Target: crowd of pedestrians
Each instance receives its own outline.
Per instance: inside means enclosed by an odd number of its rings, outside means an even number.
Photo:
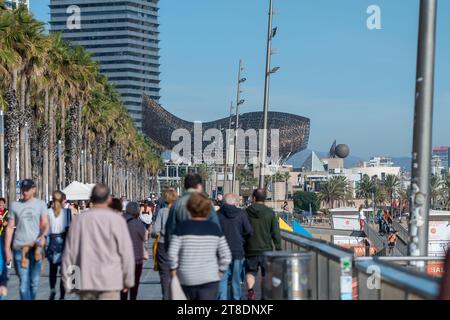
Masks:
[[[44,260],[48,261],[50,295],[48,300],[65,299],[66,294],[76,293],[81,300],[137,300],[140,279],[144,265],[149,258],[149,250],[146,246],[150,234],[154,241],[153,249],[154,267],[159,273],[163,300],[180,297],[192,300],[239,300],[244,298],[241,291],[246,283],[248,299],[256,299],[254,287],[257,273],[261,270],[261,276],[265,275],[265,251],[281,250],[280,232],[274,211],[264,205],[266,195],[263,189],[253,191],[252,204],[245,209],[239,206],[239,196],[232,194],[221,196],[213,202],[203,191],[203,180],[198,174],[187,174],[184,180],[185,192],[179,197],[175,189],[169,187],[156,203],[145,201],[140,203],[112,197],[106,185],[98,184],[93,188],[90,200],[79,205],[68,202],[64,193],[60,191],[54,191],[49,205],[35,197],[36,187],[32,180],[27,179],[20,182],[21,198],[6,209],[6,200],[0,198],[0,299],[7,297],[8,268],[13,264],[19,280],[19,295],[22,300],[34,300],[37,296]]]

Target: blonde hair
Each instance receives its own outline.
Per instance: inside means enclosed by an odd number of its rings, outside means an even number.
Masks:
[[[52,205],[54,212],[54,213],[57,218],[60,214],[62,210],[62,204],[66,197],[64,193],[60,191],[54,191],[52,195]]]
[[[170,188],[166,190],[163,197],[164,197],[164,200],[169,206],[173,204],[176,200],[178,196],[177,192],[174,188]]]

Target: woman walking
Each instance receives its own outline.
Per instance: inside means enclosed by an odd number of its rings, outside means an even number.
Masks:
[[[169,213],[171,207],[176,200],[178,196],[176,190],[173,188],[169,188],[164,194],[163,198],[166,205],[165,207],[161,208],[158,212],[152,233],[152,237],[158,239],[154,241],[158,241],[156,257],[158,269],[160,277],[163,300],[170,300],[170,265],[168,255],[164,243],[165,230],[165,226]]]
[[[145,227],[143,223],[139,221],[139,217],[140,211],[139,204],[135,202],[129,202],[126,207],[124,218],[126,219],[127,224],[130,235],[132,242],[134,251],[135,263],[135,282],[134,286],[129,290],[130,296],[130,300],[135,300],[137,299],[139,284],[143,266],[144,261],[148,259],[145,249],[145,244],[148,235]],[[121,291],[121,300],[128,300],[128,292]]]
[[[52,207],[48,210],[49,222],[49,239],[47,249],[47,256],[49,263],[49,273],[50,295],[49,300],[54,300],[56,295],[55,285],[56,287],[58,268],[61,274],[61,265],[67,231],[70,225],[71,219],[71,211],[63,208],[63,204],[66,199],[65,194],[60,191],[54,191],[52,197]],[[63,300],[65,296],[65,291],[63,281],[60,279],[60,300]]]
[[[185,294],[189,300],[216,300],[218,295],[219,283],[232,260],[231,253],[224,235],[218,225],[208,220],[208,216],[212,209],[212,202],[203,194],[197,193],[193,193],[189,199],[186,207],[191,214],[191,220],[186,220],[178,224],[175,232],[172,237],[168,253],[171,267],[171,273],[172,277],[177,276]]]
[[[359,211],[359,219],[360,227],[360,231],[364,231],[365,226],[366,218],[363,208],[362,204],[361,206],[360,204]]]

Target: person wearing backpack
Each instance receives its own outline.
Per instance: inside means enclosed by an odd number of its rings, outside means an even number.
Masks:
[[[71,222],[71,210],[63,208],[66,197],[64,193],[60,191],[55,191],[52,195],[52,203],[51,207],[48,211],[49,223],[49,227],[48,244],[46,249],[46,253],[49,263],[49,277],[50,293],[49,300],[55,300],[56,293],[55,286],[56,286],[58,269],[61,271],[61,265],[67,231]],[[60,280],[60,300],[64,300],[65,296],[65,288],[62,280]]]

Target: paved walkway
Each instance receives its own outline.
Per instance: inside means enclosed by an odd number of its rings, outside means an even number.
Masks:
[[[150,249],[150,255],[149,259],[145,265],[141,276],[138,296],[138,300],[161,300],[162,296],[159,276],[158,272],[153,270],[153,264],[152,253]],[[50,294],[48,262],[46,259],[44,269],[41,275],[40,285],[38,291],[37,300],[47,300]],[[7,300],[19,300],[19,280],[14,268],[14,267],[9,271],[8,292]],[[258,276],[255,288],[257,295],[257,299],[261,299],[260,288],[260,277]],[[78,300],[78,296],[75,294],[66,295],[66,300]],[[57,295],[55,299],[59,299],[59,283],[60,279],[58,278],[56,286]],[[246,299],[246,289],[244,283],[242,286],[242,292],[243,296],[242,299]],[[151,248],[153,241],[150,241],[146,247]]]
[[[150,251],[150,258],[145,265],[141,277],[138,296],[138,300],[158,300],[162,299],[160,281],[158,272],[153,270],[153,262]],[[44,269],[41,275],[40,285],[39,287],[37,299],[40,300],[48,300],[50,292],[48,272],[48,262],[46,259]],[[13,266],[9,273],[8,290],[7,300],[19,300],[19,288],[18,290],[19,281],[18,277]],[[78,296],[74,294],[66,295],[66,300],[78,300]],[[59,299],[59,278],[56,285],[57,294],[56,299]]]

